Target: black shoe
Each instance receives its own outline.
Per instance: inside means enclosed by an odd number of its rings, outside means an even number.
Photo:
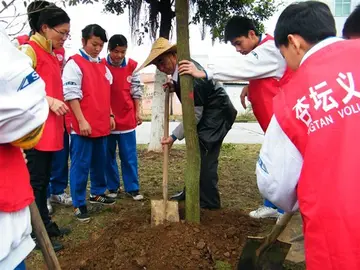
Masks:
[[[66,228],[59,228],[57,224],[54,222],[50,222],[45,226],[46,230],[48,233],[49,237],[63,237],[64,235],[68,235],[71,231],[70,229]]]
[[[107,195],[90,195],[90,203],[96,203],[106,205],[112,205],[116,203],[115,199],[109,198],[105,196]]]
[[[51,239],[49,240],[51,241],[54,251],[57,252],[63,249],[64,247],[61,243],[55,240]],[[38,244],[37,239],[33,237],[33,239],[36,245],[35,248],[36,250],[40,250],[40,246]]]
[[[184,201],[185,199],[185,192],[184,190],[170,197],[170,200],[179,201]]]
[[[74,213],[77,219],[82,222],[86,223],[90,221],[90,217],[88,213],[86,205],[82,206],[78,207],[80,208],[76,208],[74,209]]]

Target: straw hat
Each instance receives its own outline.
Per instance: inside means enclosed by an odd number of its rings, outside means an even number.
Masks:
[[[152,48],[149,55],[145,61],[136,71],[137,72],[149,65],[151,65],[154,60],[159,56],[167,52],[176,52],[177,48],[175,43],[175,45],[173,45],[166,39],[161,37],[157,39],[152,46]]]

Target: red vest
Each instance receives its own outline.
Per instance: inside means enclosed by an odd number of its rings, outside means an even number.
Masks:
[[[130,93],[131,89],[131,79],[133,72],[138,64],[134,60],[130,59],[125,67],[117,67],[113,66],[106,61],[106,58],[101,61],[106,64],[113,76],[113,83],[111,86],[111,106],[113,113],[115,116],[116,127],[115,131],[122,131],[134,129],[137,126],[135,114],[135,109],[134,102]]]
[[[28,44],[34,49],[36,56],[37,60],[36,71],[44,81],[46,86],[46,95],[57,99],[63,101],[63,88],[61,76],[61,72],[58,63],[57,58],[44,50],[37,43],[33,41],[29,41]],[[58,151],[63,149],[63,136],[64,128],[63,124],[64,119],[63,116],[58,116],[53,112],[49,109],[49,114],[47,119],[45,123],[43,134],[39,142],[36,146],[35,149],[42,151]]]
[[[261,127],[264,132],[265,132],[270,122],[271,118],[273,114],[273,99],[279,92],[281,86],[288,82],[293,72],[288,68],[284,72],[282,79],[278,80],[274,77],[252,80],[249,81],[249,86],[248,99],[251,103],[253,112]],[[258,46],[260,46],[268,41],[272,41],[275,39],[271,36],[266,34],[266,38],[261,41]]]
[[[110,83],[106,76],[106,65],[102,63],[94,63],[87,60],[80,55],[75,55],[69,58],[73,59],[79,67],[83,75],[81,88],[83,93],[83,99],[79,101],[82,112],[85,118],[90,125],[92,132],[89,137],[100,137],[110,135]],[[66,116],[66,127],[72,127],[76,133],[80,135],[79,125],[72,110],[68,118]]]
[[[30,178],[29,173],[20,149],[9,144],[0,144],[0,212],[15,212],[20,210],[29,205],[33,202],[34,198],[33,192],[32,188],[30,184]]]
[[[308,270],[330,269],[337,270],[351,270],[360,269],[360,220],[359,195],[360,189],[359,160],[360,146],[359,142],[360,132],[360,71],[359,67],[360,57],[359,51],[360,45],[360,39],[351,41],[340,41],[327,46],[311,55],[294,74],[292,80],[274,100],[274,113],[281,127],[303,156],[303,165],[297,188],[297,194],[304,225],[306,264]]]
[[[63,48],[59,49],[57,49],[53,50],[53,51],[56,56],[60,66],[61,71],[63,68],[65,57],[65,49]],[[30,38],[28,35],[21,35],[23,36],[18,36],[17,39],[19,43],[19,45],[27,44]]]

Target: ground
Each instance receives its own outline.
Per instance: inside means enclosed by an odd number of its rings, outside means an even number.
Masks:
[[[222,202],[222,209],[215,211],[201,211],[201,225],[189,224],[183,221],[175,224],[168,224],[156,227],[150,227],[150,199],[161,198],[162,166],[162,156],[158,153],[148,153],[142,145],[139,149],[139,173],[141,181],[141,190],[147,199],[142,202],[136,202],[124,196],[118,200],[116,206],[91,208],[92,220],[87,224],[82,224],[74,219],[71,208],[55,207],[55,213],[53,218],[59,225],[71,228],[72,233],[60,240],[65,246],[64,251],[59,252],[58,256],[62,269],[130,269],[168,270],[175,269],[234,269],[247,235],[257,236],[267,234],[275,222],[274,220],[259,221],[250,219],[246,213],[261,205],[261,198],[257,190],[255,176],[255,164],[260,145],[244,145],[224,144],[221,152],[219,174],[219,185]],[[177,146],[171,152],[169,174],[169,195],[182,189],[185,164],[185,153],[184,146]],[[40,251],[34,251],[27,261],[28,269],[45,269]],[[305,269],[303,263],[291,263],[287,261],[284,269]],[[181,217],[185,211],[181,210]]]

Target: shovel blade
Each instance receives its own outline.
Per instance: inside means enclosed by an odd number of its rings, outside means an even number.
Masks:
[[[255,237],[248,237],[237,265],[237,270],[282,270],[285,259],[291,247],[291,244],[277,240],[270,246],[259,256],[258,256],[256,251],[262,244],[265,240],[265,238]]]
[[[166,221],[171,222],[179,222],[179,215],[178,202],[174,201],[170,201],[158,200],[152,200],[151,203],[151,224],[156,226],[160,224],[162,224]]]

